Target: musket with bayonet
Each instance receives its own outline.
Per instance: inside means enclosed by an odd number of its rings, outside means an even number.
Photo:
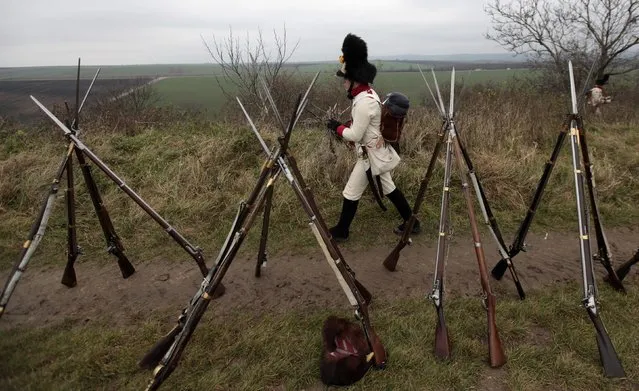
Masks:
[[[62,174],[67,173],[67,183],[73,182],[72,170],[68,169],[74,149],[74,144],[70,142],[63,158],[59,165],[48,192],[43,201],[25,242],[23,243],[22,250],[0,294],[0,317],[2,316],[13,292],[45,233],[49,218],[58,192]],[[62,279],[62,283],[71,287],[76,285],[76,279],[73,264],[80,252],[74,232],[69,229],[68,261]],[[88,88],[80,105],[76,102],[76,110],[75,123],[83,108],[87,98],[100,71],[99,67]],[[72,202],[71,195],[67,192],[67,206]],[[72,217],[74,205],[72,206],[68,215]],[[79,70],[80,60],[78,60],[78,74]]]
[[[438,133],[438,140],[436,144],[427,169],[425,174],[420,183],[420,186],[412,209],[412,213],[406,223],[406,226],[399,241],[383,262],[384,267],[390,271],[395,271],[399,259],[400,253],[406,246],[412,243],[410,236],[414,225],[416,223],[418,214],[425,197],[426,191],[441,149],[444,142],[448,124],[447,117],[435,98],[429,84],[420,68],[419,69],[423,79],[435,103],[442,118],[442,124]]]
[[[386,353],[381,341],[372,327],[369,319],[368,308],[372,296],[368,290],[355,278],[355,274],[346,262],[337,245],[332,237],[315,201],[312,191],[305,181],[292,154],[286,149],[282,154],[278,162],[287,179],[291,185],[309,218],[309,225],[324,254],[329,265],[334,272],[338,281],[354,310],[356,316],[360,321],[372,352],[376,367],[381,368],[385,366],[386,360]],[[252,129],[266,153],[270,152],[264,141],[245,110],[243,110]],[[273,111],[279,112],[273,101],[270,97],[269,99],[272,104]],[[265,87],[266,96],[270,96],[270,91]]]
[[[606,377],[625,377],[625,372],[603,323],[599,316],[599,311],[597,307],[597,290],[590,247],[589,230],[589,221],[586,210],[587,206],[584,193],[584,179],[579,150],[580,137],[578,108],[574,80],[572,63],[569,61],[568,65],[569,69],[571,101],[570,142],[572,154],[573,176],[574,177],[579,231],[579,238],[584,296],[582,303],[588,314],[596,330],[596,338],[601,361]]]
[[[256,185],[251,193],[244,209],[240,208],[235,222],[215,265],[203,282],[200,288],[180,317],[178,326],[162,340],[166,342],[164,346],[157,346],[150,352],[156,357],[145,356],[141,365],[147,367],[156,360],[166,347],[164,354],[159,361],[154,372],[154,377],[147,389],[156,390],[175,368],[182,353],[210,300],[209,294],[221,280],[240,247],[262,205],[265,201],[267,192],[279,175],[283,173],[292,186],[302,205],[311,218],[311,225],[317,238],[318,231],[316,222],[321,222],[321,217],[315,213],[315,208],[303,188],[305,187],[295,165],[289,159],[287,152],[289,142],[292,131],[307,102],[307,95],[317,78],[317,74],[305,95],[299,97],[293,114],[283,136],[278,138],[279,146],[273,151],[269,150],[238,98],[238,102],[247,116],[254,132],[268,156]],[[376,360],[385,360],[385,353],[381,345],[369,324],[365,305],[360,312],[368,326],[365,330],[378,345],[373,344],[373,350],[378,356]],[[354,301],[370,302],[370,294],[357,290],[351,293]],[[347,273],[341,275],[345,283],[351,282],[357,288],[353,274]],[[330,242],[321,241],[320,245],[325,252],[335,244]],[[334,261],[333,266],[349,271],[344,261],[337,266]],[[328,231],[322,227],[320,235],[325,239]]]
[[[460,174],[462,182],[462,192],[466,201],[467,208],[476,256],[478,264],[482,289],[484,293],[484,303],[487,314],[488,338],[489,363],[492,368],[500,367],[506,363],[506,357],[498,334],[498,330],[496,324],[496,299],[490,286],[487,268],[484,253],[476,220],[473,203],[471,198],[468,180],[468,167],[464,167],[463,162],[463,157],[458,137],[455,126],[453,105],[454,99],[454,77],[455,71],[454,67],[451,79],[451,105],[449,115],[449,131],[453,140],[453,149],[455,153],[455,158]]]
[[[526,251],[526,245],[525,240],[534,217],[540,204],[543,193],[547,184],[572,123],[576,123],[579,130],[579,145],[583,155],[590,205],[592,210],[598,248],[598,258],[608,273],[605,279],[613,288],[621,292],[625,292],[623,285],[612,264],[612,257],[602,224],[596,198],[596,190],[594,180],[594,176],[587,146],[582,117],[576,111],[583,96],[576,98],[575,113],[568,114],[562,126],[549,160],[545,164],[544,170],[536,188],[533,198],[524,218],[510,247],[507,257],[502,254],[502,258],[492,269],[492,276],[499,281],[507,269],[513,265],[512,259],[522,251]],[[594,61],[585,82],[584,86],[588,85],[595,63]]]
[[[54,115],[42,104],[35,97],[31,96],[31,98],[40,108],[65,134],[68,139],[73,143],[77,155],[85,157],[92,161],[102,171],[155,221],[163,228],[165,232],[179,244],[195,261],[204,276],[209,272],[201,249],[191,244],[172,226],[134,191],[94,153],[78,138],[76,134]],[[223,292],[223,288],[215,293],[219,295]],[[91,183],[95,185],[95,181],[90,181],[87,185]],[[94,202],[102,202],[96,199]],[[81,161],[80,164],[86,164]]]

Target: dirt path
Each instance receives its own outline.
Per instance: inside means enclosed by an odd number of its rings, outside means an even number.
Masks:
[[[89,321],[104,317],[114,324],[129,324],[144,318],[155,311],[175,311],[176,315],[194,294],[201,281],[198,269],[191,263],[180,263],[157,260],[144,262],[134,262],[137,272],[127,280],[122,279],[115,264],[100,266],[84,263],[77,266],[79,285],[71,290],[59,283],[64,266],[29,269],[20,282],[0,323],[2,329],[24,326],[51,325],[68,319]],[[235,260],[223,281],[228,292],[210,307],[218,316],[238,309],[255,313],[288,310],[292,308],[306,308],[347,307],[348,303],[319,249],[303,255],[283,255],[272,257],[259,280],[253,276],[254,257],[245,256]],[[435,240],[424,240],[425,244],[416,244],[404,250],[395,274],[386,271],[381,264],[390,248],[375,248],[354,252],[347,247],[342,250],[346,260],[357,274],[358,279],[372,292],[377,302],[410,297],[423,297],[431,290],[435,256]],[[575,233],[551,233],[547,236],[530,234],[528,238],[529,251],[516,256],[515,262],[526,293],[566,281],[579,281],[581,274],[577,237]],[[452,243],[446,271],[447,293],[451,296],[480,294],[480,288],[476,260],[470,238],[457,236]],[[632,256],[639,243],[639,227],[629,229],[610,230],[607,234],[617,266]],[[508,274],[500,283],[491,279],[492,288],[501,296],[516,297],[516,292]],[[485,252],[490,270],[498,259],[496,248],[488,236],[484,235]],[[605,272],[597,262],[596,269],[599,284]],[[0,276],[4,282],[9,272],[5,271]],[[630,273],[639,274],[639,267],[635,267]]]
[[[110,99],[110,101],[114,101],[120,99],[129,95],[138,90],[147,86],[149,86],[162,80],[170,78],[171,77],[163,76],[161,77],[157,77],[141,85],[132,88],[123,92],[117,96]]]

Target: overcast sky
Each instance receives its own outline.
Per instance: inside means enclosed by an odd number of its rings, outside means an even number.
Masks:
[[[406,54],[505,53],[499,46],[483,37],[489,26],[489,20],[483,11],[484,0],[369,0],[365,1],[333,0],[262,0],[105,0],[101,1],[79,0],[0,0],[0,66],[73,65],[79,56],[86,65],[169,63],[202,63],[211,61],[200,36],[211,42],[213,37],[226,37],[231,26],[235,35],[254,37],[258,28],[263,29],[264,37],[271,41],[273,28],[281,32],[285,24],[289,43],[300,42],[292,61],[330,61],[338,58],[344,36],[350,32],[360,36],[368,43],[369,57]]]

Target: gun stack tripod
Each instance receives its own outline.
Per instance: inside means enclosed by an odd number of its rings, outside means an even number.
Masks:
[[[127,278],[135,273],[135,269],[127,257],[122,243],[116,232],[110,216],[104,203],[87,159],[94,163],[103,172],[171,236],[195,261],[203,276],[209,272],[201,248],[192,245],[121,179],[95,154],[79,139],[79,115],[99,73],[98,69],[81,103],[79,101],[80,69],[80,58],[78,64],[76,84],[76,101],[73,120],[67,119],[64,124],[33,96],[31,98],[65,133],[69,141],[65,154],[57,170],[47,195],[24,243],[20,255],[11,272],[0,295],[0,317],[4,313],[9,300],[45,233],[63,175],[66,174],[67,187],[65,192],[67,220],[67,261],[61,283],[69,287],[78,285],[74,266],[77,258],[82,252],[78,243],[75,222],[75,185],[72,161],[74,153],[81,169],[85,183],[105,238],[108,253],[116,257],[123,278]],[[224,286],[220,285],[216,291],[216,297],[224,293]]]

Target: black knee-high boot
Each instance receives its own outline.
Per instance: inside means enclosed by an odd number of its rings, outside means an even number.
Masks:
[[[357,210],[359,200],[354,201],[343,198],[343,203],[339,221],[336,226],[328,229],[334,239],[337,241],[344,241],[348,239],[349,233],[349,228]]]
[[[399,188],[397,188],[390,193],[386,195],[391,201],[394,205],[404,221],[397,227],[393,230],[397,234],[402,234],[407,220],[409,219],[412,214],[412,210],[405,197]],[[419,220],[416,220],[413,226],[412,233],[415,234],[419,233],[421,231],[420,224]]]

